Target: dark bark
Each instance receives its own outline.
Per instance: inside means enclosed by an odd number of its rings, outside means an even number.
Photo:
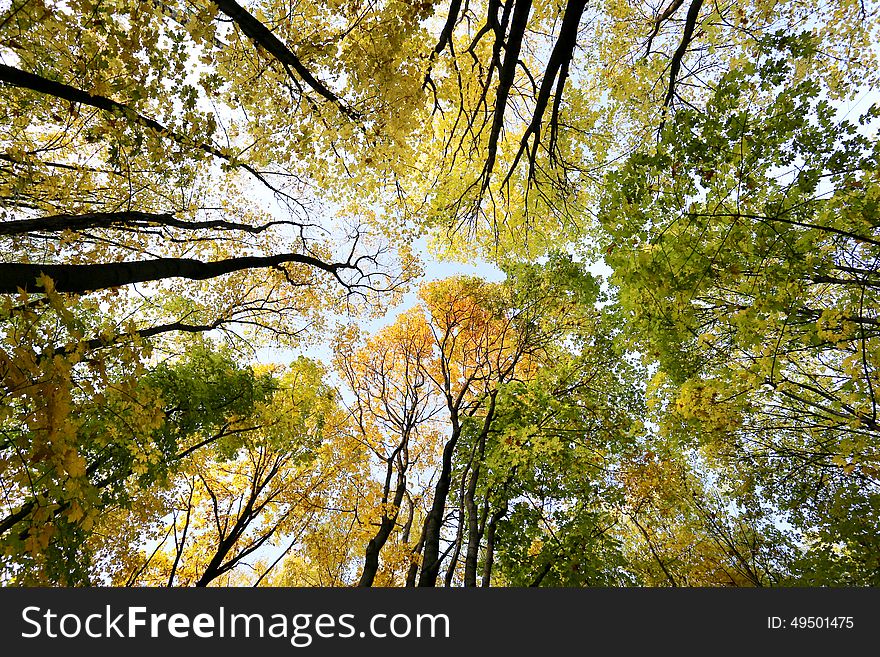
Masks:
[[[674,98],[677,79],[681,66],[683,58],[693,38],[696,23],[703,0],[694,0],[689,8],[686,18],[683,36],[681,41],[670,63],[670,77],[668,89],[664,102],[664,107],[668,107]]]
[[[548,563],[544,565],[538,573],[534,580],[529,585],[529,587],[539,587],[543,580],[548,575],[552,568],[552,563]]]
[[[423,533],[424,543],[423,558],[418,580],[418,587],[434,587],[439,574],[440,566],[440,537],[445,509],[451,483],[452,460],[461,429],[457,421],[454,420],[452,433],[443,450],[440,473],[436,484],[431,508],[426,518]]]
[[[175,221],[172,214],[164,213],[159,214],[135,211],[122,211],[118,212],[98,212],[75,215],[69,214],[61,214],[29,219],[0,222],[0,235],[6,236],[21,235],[37,232],[58,232],[66,230],[74,231],[95,228],[107,228],[117,226],[127,226],[157,224],[165,224],[170,221]]]
[[[437,44],[434,49],[435,54],[441,54],[446,46],[451,43],[452,36],[455,25],[458,19],[459,12],[461,7],[461,0],[451,0],[446,22],[442,30]]]
[[[574,54],[581,19],[588,0],[571,0],[566,6],[558,37],[550,56],[538,94],[532,118],[520,141],[520,146],[505,180],[509,179],[523,154],[527,151],[529,139],[534,138],[530,155],[529,178],[533,177],[543,118],[555,86],[556,94],[553,110],[553,120],[557,119],[563,91],[568,75],[569,66]],[[551,142],[555,142],[556,128],[551,127]]]
[[[552,108],[550,122],[550,137],[547,150],[551,159],[555,161],[560,121],[559,120],[564,89],[568,77],[571,58],[563,61],[559,71]],[[534,171],[535,164],[533,155],[531,166],[532,171]]]
[[[358,584],[359,588],[372,586],[379,567],[379,555],[395,526],[398,514],[404,497],[406,486],[405,472],[404,468],[399,468],[396,480],[396,487],[392,503],[394,510],[391,514],[383,513],[379,528],[376,533],[369,541],[365,552],[364,565],[361,577]],[[388,494],[387,487],[382,501],[387,504]]]
[[[184,549],[187,535],[190,523],[192,508],[192,501],[195,490],[194,482],[191,482],[190,492],[186,510],[185,521],[181,537],[179,541],[177,539],[177,531],[176,516],[173,520],[172,528],[174,535],[176,550],[175,558],[168,578],[167,587],[172,587],[174,580]]]
[[[738,219],[742,218],[755,220],[761,222],[776,222],[834,234],[860,242],[871,244],[875,246],[880,246],[880,240],[869,236],[833,227],[809,223],[785,218],[781,216],[762,215],[738,213],[689,213],[684,216],[693,217],[720,217]]]
[[[668,569],[665,563],[656,550],[647,531],[643,527],[636,519],[634,514],[630,515],[630,517],[633,522],[643,535],[651,553],[666,577],[672,587],[677,587],[678,585],[674,577]]]
[[[492,172],[497,154],[497,149],[504,121],[504,116],[508,98],[514,81],[516,69],[531,8],[531,0],[516,0],[513,10],[510,29],[505,47],[505,56],[500,70],[492,125],[487,148],[487,156],[484,171],[484,189],[488,186],[488,182]]]
[[[486,541],[485,558],[481,586],[486,587],[490,587],[492,570],[494,565],[494,556],[495,540],[498,522],[507,514],[508,508],[508,502],[505,500],[503,507],[494,513],[492,515],[487,525],[486,534]]]
[[[479,525],[478,511],[475,499],[476,486],[478,481],[480,469],[478,461],[474,467],[469,481],[465,499],[465,505],[467,509],[468,529],[468,540],[465,560],[464,577],[463,583],[465,587],[476,587],[477,564],[482,536]]]
[[[880,289],[880,282],[868,281],[864,279],[850,278],[852,279],[842,278],[824,275],[815,275],[810,279],[813,283],[820,284],[824,284],[848,286],[854,286],[875,289]]]
[[[230,570],[246,556],[254,551],[272,536],[277,525],[246,548],[227,560],[227,558],[252,522],[258,517],[266,505],[268,501],[256,504],[258,497],[279,472],[284,464],[284,459],[277,457],[273,461],[271,468],[264,474],[261,468],[257,470],[252,480],[252,486],[245,506],[238,515],[232,528],[228,533],[220,532],[220,540],[210,561],[194,586],[199,587],[205,587],[212,581]],[[215,500],[215,520],[219,520],[219,514],[213,492],[203,480],[208,492]]]
[[[464,524],[463,520],[465,516],[464,506],[465,502],[465,486],[467,479],[467,474],[471,465],[470,462],[461,476],[461,484],[459,492],[458,520],[456,530],[456,535],[454,541],[449,563],[446,570],[446,574],[444,580],[444,586],[451,588],[461,551],[464,528]]]
[[[0,293],[15,294],[19,289],[29,292],[42,292],[36,278],[44,274],[52,279],[58,292],[81,294],[86,292],[172,278],[184,278],[194,280],[206,280],[241,270],[279,267],[287,263],[304,264],[336,275],[339,270],[349,266],[341,264],[328,264],[311,256],[290,253],[271,256],[245,256],[210,262],[179,258],[159,258],[154,260],[91,264],[87,265],[0,263]]]
[[[24,504],[18,511],[10,514],[1,521],[0,522],[0,536],[20,521],[25,518],[33,511],[36,506],[36,502],[30,501]]]
[[[39,232],[60,232],[65,230],[78,231],[97,228],[111,228],[164,226],[189,230],[211,229],[228,230],[239,230],[251,233],[260,233],[273,226],[292,222],[270,222],[256,226],[223,220],[190,221],[178,219],[171,213],[153,213],[129,210],[113,212],[93,212],[81,214],[61,214],[45,216],[37,218],[0,222],[0,235],[11,236]]]
[[[468,543],[465,561],[464,586],[476,587],[477,583],[477,574],[479,550],[483,532],[480,526],[475,496],[489,433],[494,416],[496,406],[497,390],[490,393],[489,403],[478,440],[476,459],[472,467],[471,475],[465,496],[468,520]]]
[[[669,7],[659,16],[655,23],[647,42],[645,57],[650,56],[653,40],[659,32],[661,25],[667,20],[672,17],[682,4],[684,0],[673,0]]]
[[[183,322],[173,322],[138,330],[134,333],[141,338],[147,338],[164,333],[175,331],[186,333],[197,333],[206,332],[218,328],[227,322],[220,320],[207,324],[202,325],[192,324],[187,324]],[[88,351],[113,346],[130,338],[130,334],[121,334],[108,338],[92,338],[85,343],[85,350]],[[68,353],[66,349],[53,352],[55,355]]]

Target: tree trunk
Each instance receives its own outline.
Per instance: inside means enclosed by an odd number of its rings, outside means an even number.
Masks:
[[[396,487],[393,502],[394,511],[391,516],[384,512],[378,531],[369,541],[365,552],[364,565],[361,577],[358,584],[359,587],[370,587],[373,583],[378,570],[380,553],[388,539],[395,525],[403,499],[405,490],[405,475],[403,470],[399,468],[396,483]],[[387,502],[387,490],[383,498],[383,502]]]
[[[478,448],[465,498],[468,515],[468,545],[465,563],[464,586],[476,587],[477,571],[480,545],[484,531],[480,526],[477,507],[475,500],[476,491],[489,433],[494,417],[496,403],[497,391],[492,391],[489,396],[489,403],[478,440]]]
[[[418,562],[414,560],[409,567],[405,584],[406,587],[415,587],[417,582],[417,578],[419,571],[419,566]],[[424,528],[419,541],[416,545],[412,553],[414,557],[418,557],[421,553],[424,545]]]
[[[465,489],[464,491],[465,474],[468,470],[467,468],[462,476],[462,485],[459,492],[458,525],[453,549],[449,564],[447,567],[446,575],[444,583],[446,587],[451,587],[461,550],[464,527],[463,525]]]
[[[461,430],[455,420],[452,435],[444,448],[440,474],[435,489],[431,510],[426,518],[423,532],[424,544],[423,558],[418,581],[418,587],[434,587],[440,570],[440,538],[446,502],[450,488],[453,455]]]
[[[468,527],[468,541],[465,561],[464,582],[464,587],[476,587],[476,580],[477,565],[480,544],[482,537],[479,527],[479,522],[475,498],[476,488],[480,470],[480,462],[478,461],[473,468],[466,494],[465,501],[467,509]]]
[[[505,501],[504,506],[498,511],[492,514],[486,530],[486,552],[481,585],[489,588],[491,580],[491,574],[494,563],[494,549],[497,524],[506,514],[508,509],[507,501]]]

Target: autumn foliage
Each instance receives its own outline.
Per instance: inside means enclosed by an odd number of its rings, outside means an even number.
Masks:
[[[0,582],[8,586],[763,586],[880,584],[880,149],[877,138],[878,4],[859,0],[637,1],[481,0],[477,2],[13,0],[0,6]]]

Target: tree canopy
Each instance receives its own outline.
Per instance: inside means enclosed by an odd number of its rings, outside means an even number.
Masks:
[[[438,2],[275,0],[13,0],[0,6],[0,576],[3,585],[680,586],[880,585],[880,110],[877,106],[880,5],[862,0],[687,0],[491,0]],[[435,276],[440,262],[476,265],[476,275]]]

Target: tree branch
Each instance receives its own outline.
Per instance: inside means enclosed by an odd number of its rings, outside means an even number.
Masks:
[[[309,87],[325,99],[337,105],[340,110],[348,117],[354,119],[358,118],[356,113],[345,105],[340,98],[327,88],[324,84],[317,80],[290,49],[262,23],[234,0],[213,0],[214,4],[225,14],[230,17],[244,34],[250,38],[253,42],[267,51],[278,61],[287,67],[292,68]]]
[[[675,87],[678,74],[680,70],[683,58],[693,38],[696,23],[703,0],[694,0],[690,6],[687,15],[682,39],[677,49],[672,58],[670,65],[670,77],[668,89],[663,106],[668,108],[675,94]]]
[[[0,82],[58,98],[73,103],[79,103],[100,109],[109,113],[124,116],[136,124],[154,131],[161,136],[166,137],[183,146],[190,146],[230,163],[247,171],[269,189],[279,195],[287,196],[268,182],[262,174],[248,164],[239,162],[213,145],[196,141],[172,130],[153,119],[143,115],[127,105],[103,96],[91,94],[83,90],[12,67],[0,64]]]
[[[288,253],[269,256],[244,256],[209,262],[180,258],[161,258],[153,260],[93,264],[87,265],[0,263],[0,293],[15,294],[19,289],[30,292],[43,291],[36,279],[44,274],[54,281],[54,289],[59,292],[80,294],[92,291],[171,278],[186,278],[192,280],[206,280],[237,271],[278,266],[288,263],[304,264],[334,274],[339,281],[338,271],[342,269],[355,269],[353,265],[340,263],[328,264],[314,257],[300,254]]]
[[[93,212],[81,214],[59,214],[29,219],[0,222],[0,236],[21,235],[34,232],[58,232],[66,230],[74,231],[97,228],[165,226],[189,230],[210,229],[239,230],[251,233],[260,233],[275,225],[300,225],[293,222],[275,221],[256,226],[224,220],[190,221],[178,219],[171,213],[153,213],[130,210],[113,212]]]

